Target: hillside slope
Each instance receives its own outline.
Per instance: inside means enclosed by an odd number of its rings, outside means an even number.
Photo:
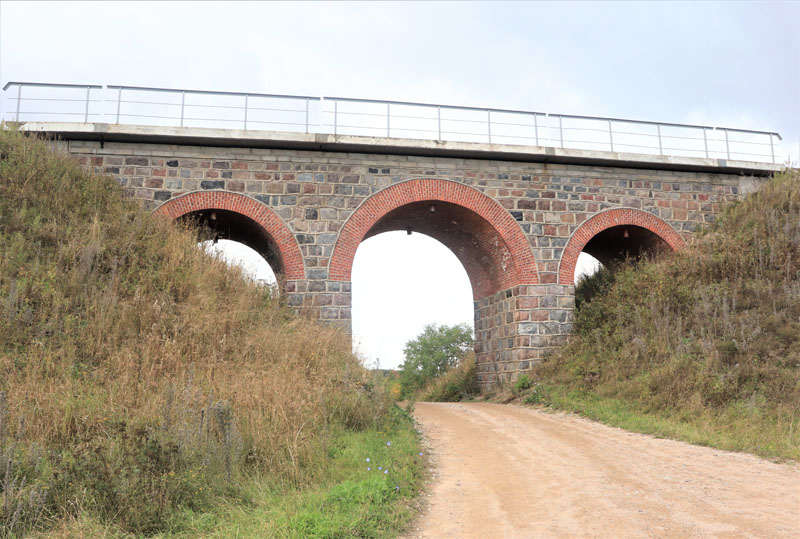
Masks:
[[[243,280],[241,274],[197,249],[197,234],[141,211],[111,180],[85,174],[70,159],[53,154],[43,142],[0,129],[0,445],[0,534],[45,528],[86,514],[135,534],[165,530],[178,510],[201,510],[220,497],[248,500],[237,482],[243,476],[265,476],[272,485],[302,485],[320,471],[329,455],[328,442],[333,432],[376,425],[386,418],[388,401],[373,394],[345,335],[295,318],[268,290]]]
[[[581,306],[576,317],[576,335],[567,347],[547,360],[537,372],[540,384],[527,399],[531,402],[549,402],[628,427],[761,454],[800,458],[800,173],[791,170],[772,179],[758,192],[728,209],[715,224],[687,249],[660,262],[643,262],[626,266],[611,279],[601,274],[578,287],[601,291]],[[621,417],[648,413],[654,423]],[[662,419],[668,419],[669,426],[655,426]],[[681,425],[691,426],[683,435]]]

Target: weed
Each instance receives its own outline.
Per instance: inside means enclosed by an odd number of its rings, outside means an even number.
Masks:
[[[523,402],[526,404],[547,404],[547,395],[545,389],[539,383],[535,383],[533,387],[532,391],[525,397]]]
[[[521,374],[516,380],[514,384],[513,389],[514,394],[519,394],[528,389],[533,385],[533,381],[529,375],[525,374]]]
[[[416,398],[420,400],[439,402],[455,402],[464,400],[478,395],[480,391],[478,387],[474,355],[470,353],[454,367],[449,369],[443,374],[435,377],[416,393]]]

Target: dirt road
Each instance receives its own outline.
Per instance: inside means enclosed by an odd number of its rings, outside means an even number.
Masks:
[[[726,452],[627,432],[573,416],[487,403],[453,404],[417,403],[415,414],[429,445],[435,471],[427,509],[409,537],[446,538],[600,537],[605,538],[649,537],[800,537],[800,465],[772,463],[749,455]]]

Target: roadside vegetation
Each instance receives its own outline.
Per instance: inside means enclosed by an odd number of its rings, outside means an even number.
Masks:
[[[454,366],[441,375],[430,380],[414,394],[414,399],[418,401],[439,402],[457,402],[471,399],[480,396],[480,390],[477,381],[474,353],[470,351]]]
[[[336,331],[296,318],[267,287],[260,287],[197,247],[198,233],[142,211],[109,179],[84,173],[72,160],[52,152],[44,142],[3,128],[0,139],[0,537],[29,535],[186,536],[383,536],[396,534],[410,518],[412,493],[419,490],[423,466],[412,423],[351,354],[349,339]],[[366,458],[375,459],[387,474],[367,472]]]
[[[477,392],[477,382],[473,383],[475,372],[471,349],[473,340],[471,328],[465,324],[451,325],[428,324],[416,338],[406,343],[404,350],[405,360],[399,368],[400,399],[414,398],[418,400],[460,400],[473,391]]]
[[[620,427],[770,457],[800,458],[800,174],[796,170],[777,175],[758,192],[731,207],[686,250],[659,261],[632,262],[612,274],[604,270],[580,282],[576,294],[580,304],[576,317],[576,334],[568,346],[548,358],[517,392],[521,400],[573,411]]]

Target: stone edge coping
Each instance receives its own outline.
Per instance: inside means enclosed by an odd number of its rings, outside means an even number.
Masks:
[[[314,151],[425,156],[574,165],[738,174],[768,176],[783,169],[784,165],[759,162],[677,156],[660,156],[644,154],[516,145],[326,134],[187,127],[174,127],[97,123],[57,122],[24,122],[19,126],[22,131],[47,133],[64,140],[76,140],[225,147],[268,148]]]

